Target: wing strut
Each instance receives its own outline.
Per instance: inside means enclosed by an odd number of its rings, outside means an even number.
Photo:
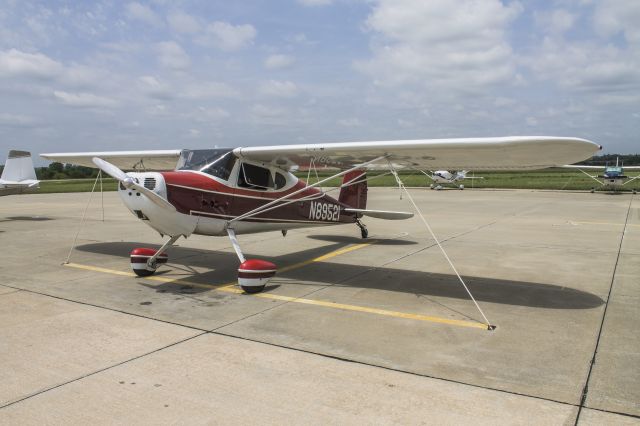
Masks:
[[[584,174],[597,182],[601,185],[604,186],[604,184],[602,182],[592,175],[589,174],[583,170],[581,169],[577,169],[580,171]]]
[[[443,255],[456,275],[462,285],[481,314],[489,331],[493,330],[497,327],[491,324],[475,299],[461,276],[433,231],[431,227],[400,178],[397,172],[391,163],[389,163],[389,167],[396,180],[400,189],[404,191],[434,240],[437,244]]]

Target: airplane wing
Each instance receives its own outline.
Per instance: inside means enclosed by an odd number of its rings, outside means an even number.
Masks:
[[[284,169],[313,166],[320,167],[326,166],[347,169],[382,156],[397,168],[410,167],[427,169],[458,170],[466,169],[479,170],[520,170],[545,168],[578,162],[590,157],[602,147],[585,139],[562,137],[535,136],[509,137],[385,141],[332,143],[321,144],[264,146],[235,148],[234,153],[237,157],[265,163],[269,163]],[[383,161],[371,168],[387,168],[387,164]]]
[[[565,168],[584,169],[593,169],[604,170],[605,167],[604,166],[600,166],[580,165],[563,165],[560,167]]]
[[[622,166],[625,171],[628,170],[640,170],[640,166]]]
[[[147,151],[123,151],[101,152],[52,153],[41,154],[41,157],[54,162],[66,163],[94,168],[96,167],[92,160],[95,157],[105,160],[123,170],[174,170],[176,166],[182,150],[149,150]]]

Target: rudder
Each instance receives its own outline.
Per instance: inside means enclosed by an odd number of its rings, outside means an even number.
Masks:
[[[344,175],[342,184],[343,186],[340,192],[338,201],[345,204],[354,209],[366,209],[368,186],[367,188],[366,171],[362,170],[355,170]]]

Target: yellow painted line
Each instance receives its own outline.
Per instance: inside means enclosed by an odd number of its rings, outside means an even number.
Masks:
[[[487,329],[486,325],[478,322],[450,319],[432,316],[373,308],[363,306],[343,304],[320,300],[309,299],[264,293],[248,295],[247,296],[322,307],[355,312],[359,312],[406,319],[430,322],[472,328]],[[179,284],[237,294],[244,294],[242,290],[236,287],[236,282],[219,286],[196,283],[191,281],[154,276],[143,277],[143,279],[173,284]],[[295,269],[314,262],[333,257],[373,244],[373,242],[348,247],[308,261],[291,265],[288,270]],[[64,266],[91,271],[123,276],[136,277],[135,273],[115,270],[93,266],[74,263],[69,263]]]
[[[386,316],[407,319],[423,321],[474,328],[487,329],[487,325],[481,323],[461,320],[457,320],[425,315],[408,313],[375,308],[371,308],[362,306],[343,304],[319,300],[308,299],[284,296],[266,293],[253,294],[253,296],[262,298],[279,300],[284,301],[324,307],[350,311],[361,312]]]
[[[230,285],[235,285],[236,283],[230,283],[219,285],[213,285],[198,283],[191,281],[160,276],[138,277],[134,272],[126,272],[88,265],[73,263],[66,263],[64,266],[91,271],[131,277],[143,278],[149,280],[166,283],[186,285],[194,287],[210,289],[214,290],[226,287]],[[237,289],[237,293],[242,293],[241,289]]]
[[[318,257],[305,261],[281,268],[278,271],[278,273],[282,273],[300,268],[316,262],[320,262],[337,256],[344,254],[375,244],[376,240],[366,243],[356,244],[340,249],[334,251]]]

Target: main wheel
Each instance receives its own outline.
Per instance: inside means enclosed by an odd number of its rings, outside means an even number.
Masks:
[[[156,269],[151,270],[147,269],[138,269],[132,268],[134,272],[136,275],[141,277],[145,277],[153,275],[156,271]]]
[[[261,285],[263,286],[241,286],[242,290],[246,293],[249,294],[253,294],[258,293],[263,291],[265,287],[265,285]]]

